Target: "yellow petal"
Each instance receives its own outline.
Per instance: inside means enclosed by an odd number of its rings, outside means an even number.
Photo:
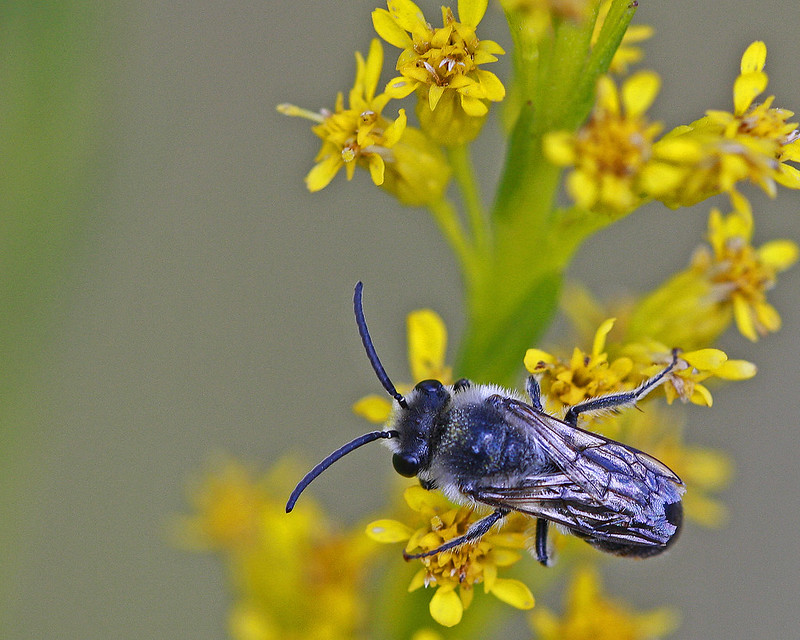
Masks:
[[[407,120],[405,109],[400,109],[398,112],[398,117],[384,132],[384,145],[387,147],[392,147],[398,142],[406,128]]]
[[[700,371],[704,371],[713,370],[721,366],[727,359],[727,355],[721,350],[708,348],[710,349],[703,349],[681,354],[681,358]]]
[[[394,20],[389,12],[383,9],[375,9],[372,13],[372,19],[375,30],[381,38],[398,48],[403,49],[413,46],[413,42],[406,31]]]
[[[548,353],[538,349],[528,349],[524,357],[524,366],[530,373],[534,373],[540,369],[539,363],[542,362],[546,364],[552,364],[555,360],[554,356]]]
[[[762,245],[757,251],[758,257],[763,263],[773,268],[778,272],[786,270],[790,267],[798,260],[798,256],[800,252],[796,243],[790,240],[773,240]]]
[[[488,107],[481,100],[467,96],[462,93],[461,96],[461,106],[466,114],[473,117],[479,117],[485,115],[488,111]]]
[[[375,424],[383,424],[390,418],[392,405],[390,401],[383,395],[372,394],[364,397],[353,404],[352,409],[355,414]]]
[[[657,95],[660,88],[660,78],[655,72],[640,72],[632,75],[623,85],[622,90],[622,102],[625,108],[626,114],[630,116],[636,116],[644,114],[651,105]]]
[[[368,164],[370,173],[373,183],[377,186],[383,185],[385,164],[383,159],[378,153],[373,153],[369,155],[369,160]]]
[[[733,298],[734,317],[738,329],[741,334],[755,343],[758,338],[750,308],[745,299],[740,296],[736,295]]]
[[[447,342],[447,333],[445,325],[440,316],[428,308],[410,313],[407,319],[407,337],[409,348],[409,359],[412,376],[415,382],[430,378],[438,374],[444,367],[445,354]]]
[[[305,181],[308,189],[312,192],[319,191],[329,184],[339,170],[344,164],[340,156],[332,154],[316,164],[306,176]]]
[[[429,108],[433,111],[436,107],[445,91],[445,87],[437,85],[432,85],[429,90],[428,99]]]
[[[766,74],[759,72],[754,72],[738,76],[735,81],[733,90],[734,94],[734,114],[739,115],[744,114],[751,105],[755,98],[766,89],[768,81]]]
[[[709,390],[704,386],[702,384],[696,383],[690,400],[693,404],[710,407],[713,405],[713,398]]]
[[[365,530],[368,537],[378,542],[385,543],[395,543],[405,541],[411,537],[413,530],[401,522],[389,519],[382,519],[371,522],[367,525]]]
[[[567,131],[558,131],[547,133],[544,138],[543,143],[544,154],[550,162],[558,166],[569,166],[574,164],[576,160],[574,138],[573,134]]]
[[[463,605],[461,600],[452,587],[439,587],[430,602],[429,607],[430,612],[435,621],[446,627],[451,627],[456,625],[461,621],[463,613]]]
[[[505,96],[505,87],[497,76],[493,73],[479,68],[476,72],[477,79],[484,90],[487,99],[497,102],[502,100]]]
[[[416,590],[425,586],[425,582],[427,571],[424,567],[415,574],[410,583],[408,587],[408,592],[412,592]]]
[[[714,375],[722,379],[731,380],[744,380],[749,379],[755,376],[757,372],[757,368],[755,364],[744,360],[728,360],[714,371]]]
[[[526,610],[534,607],[535,601],[530,589],[525,584],[520,581],[512,579],[496,579],[492,588],[491,592],[494,596],[506,603],[519,609]]]
[[[472,27],[476,27],[482,19],[486,11],[488,4],[488,0],[458,0],[458,13],[459,21]]]
[[[742,74],[753,72],[758,72],[762,71],[765,65],[766,56],[767,52],[765,43],[762,41],[755,41],[748,46],[741,59],[740,69]]]
[[[417,5],[410,0],[388,0],[387,5],[391,15],[401,27],[407,31],[412,32],[421,28],[426,24],[423,13]]]
[[[364,73],[364,86],[365,96],[368,101],[374,97],[382,69],[383,57],[383,51],[381,43],[377,38],[373,38],[370,45],[370,48],[366,62]]]
[[[616,320],[615,318],[609,318],[604,321],[597,330],[594,337],[592,352],[593,356],[598,356],[604,352],[607,335],[611,330]]]
[[[387,95],[394,99],[401,99],[411,94],[419,84],[418,82],[399,76],[389,81],[385,87],[385,91]]]

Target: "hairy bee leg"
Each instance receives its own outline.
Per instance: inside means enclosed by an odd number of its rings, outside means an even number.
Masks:
[[[541,518],[537,518],[536,522],[535,543],[535,549],[537,561],[545,567],[550,566],[547,547],[548,539],[548,520]]]
[[[411,560],[435,555],[473,541],[477,541],[482,537],[499,521],[510,512],[508,510],[499,508],[490,514],[472,524],[466,532],[466,533],[450,540],[433,550],[417,554],[409,554],[404,551],[403,556],[405,560]]]
[[[464,378],[461,378],[454,383],[453,388],[454,393],[458,393],[472,386],[472,382],[468,379]]]
[[[614,409],[634,405],[664,381],[666,375],[670,373],[677,364],[679,349],[672,349],[672,362],[659,373],[644,382],[638,387],[630,391],[611,394],[595,398],[576,404],[569,408],[563,420],[572,426],[577,426],[578,416],[582,413],[592,411]]]
[[[538,380],[532,375],[527,378],[526,389],[531,401],[531,405],[538,411],[544,412],[541,402],[541,389]]]

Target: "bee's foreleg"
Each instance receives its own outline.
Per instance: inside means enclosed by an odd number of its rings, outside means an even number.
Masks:
[[[506,509],[499,508],[490,514],[473,523],[464,534],[448,541],[435,549],[426,552],[415,554],[409,554],[404,551],[403,556],[405,560],[409,560],[432,556],[437,554],[471,542],[476,542],[481,538],[500,520],[510,512]]]

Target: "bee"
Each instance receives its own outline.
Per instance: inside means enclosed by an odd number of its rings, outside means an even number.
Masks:
[[[576,426],[581,414],[630,408],[663,382],[676,365],[679,351],[673,350],[671,364],[634,389],[592,398],[569,407],[561,419],[543,410],[539,383],[534,376],[527,377],[527,398],[495,385],[475,384],[464,378],[448,386],[437,380],[422,380],[405,396],[398,392],[380,362],[368,330],[362,306],[362,282],[355,286],[354,309],[360,338],[379,381],[394,400],[392,414],[384,429],[364,434],[333,452],[307,473],[293,491],[285,507],[288,514],[305,488],[335,461],[368,443],[382,438],[393,452],[392,463],[399,475],[417,478],[425,490],[439,489],[455,503],[482,505],[492,510],[469,527],[465,533],[423,553],[403,553],[406,560],[431,556],[478,540],[515,510],[536,520],[532,552],[543,566],[551,563],[548,548],[548,523],[579,537],[603,552],[640,558],[658,555],[674,543],[681,529],[683,483],[673,471],[649,454]]]

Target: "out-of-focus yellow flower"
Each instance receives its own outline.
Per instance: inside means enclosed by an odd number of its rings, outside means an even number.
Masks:
[[[642,202],[643,193],[638,181],[644,167],[652,161],[651,144],[662,128],[661,123],[651,123],[644,115],[658,93],[661,79],[653,72],[639,72],[626,80],[619,92],[611,79],[605,75],[598,81],[596,105],[588,122],[575,133],[561,131],[548,134],[544,141],[544,150],[549,160],[558,166],[573,167],[566,179],[566,190],[580,208],[619,215],[630,212]]]
[[[640,61],[644,55],[642,49],[636,45],[652,37],[654,29],[648,25],[630,25],[626,31],[620,44],[609,66],[609,72],[621,75],[626,74],[630,65]],[[598,15],[592,38],[593,45],[597,40],[612,3],[612,0],[602,0],[598,10]]]
[[[478,542],[420,559],[423,566],[412,579],[409,592],[424,587],[436,587],[429,606],[431,616],[440,624],[447,627],[454,626],[461,621],[464,611],[472,602],[475,586],[482,583],[484,591],[519,609],[531,609],[534,605],[534,598],[527,586],[518,580],[498,577],[498,570],[515,564],[523,555],[517,550],[525,548],[528,536],[525,532],[527,525],[525,516],[513,513],[500,533],[488,533]],[[376,541],[386,543],[406,542],[405,550],[409,553],[421,553],[437,548],[447,541],[465,533],[469,526],[478,519],[471,507],[455,507],[439,493],[428,491],[418,486],[412,486],[405,491],[404,496],[408,505],[416,514],[414,519],[420,523],[416,529],[402,522],[394,520],[378,520],[367,525],[367,534]]]
[[[175,527],[179,543],[190,548],[221,552],[229,569],[235,602],[229,620],[231,636],[237,640],[281,640],[285,638],[320,638],[343,640],[356,636],[362,622],[364,605],[360,589],[374,545],[359,530],[346,534],[337,533],[311,500],[306,500],[287,517],[284,501],[291,489],[286,479],[299,477],[300,470],[282,461],[262,480],[234,460],[224,460],[193,490],[190,497],[197,513],[182,518]]]
[[[598,574],[593,569],[583,568],[576,572],[565,598],[565,611],[562,617],[545,608],[539,607],[531,616],[532,625],[538,640],[644,640],[665,637],[678,627],[678,615],[671,610],[663,608],[643,613],[636,612],[623,602],[605,598]]]
[[[800,171],[788,162],[800,162],[800,134],[795,123],[787,122],[794,114],[790,111],[773,107],[774,95],[759,104],[753,102],[767,87],[767,75],[763,72],[766,56],[766,48],[763,42],[758,41],[751,44],[742,56],[739,75],[734,83],[733,96],[734,112],[708,110],[706,116],[687,126],[681,126],[670,132],[653,146],[653,155],[662,161],[660,166],[643,178],[643,186],[650,195],[671,207],[688,206],[718,193],[731,192],[739,181],[748,180],[759,186],[770,196],[775,196],[777,183],[795,189],[800,188]]]
[[[328,185],[341,168],[345,168],[348,180],[352,179],[357,164],[365,165],[369,170],[373,181],[377,186],[384,182],[385,161],[390,149],[399,141],[406,127],[405,111],[401,109],[396,120],[390,122],[380,114],[390,99],[385,93],[375,94],[382,66],[383,52],[379,40],[373,39],[366,62],[359,52],[355,53],[357,67],[355,83],[349,94],[349,107],[345,109],[343,93],[338,93],[334,112],[325,110],[316,113],[288,104],[279,105],[277,110],[287,115],[304,117],[318,123],[311,130],[324,141],[315,159],[317,163],[305,178],[309,191],[318,191]]]
[[[778,274],[793,265],[798,260],[798,245],[790,240],[772,240],[759,247],[752,246],[753,218],[748,202],[735,191],[731,195],[738,209],[724,217],[716,208],[710,212],[708,230],[709,246],[701,246],[695,252],[689,266],[673,276],[634,304],[628,316],[624,339],[635,343],[651,337],[663,343],[694,349],[713,343],[730,325],[734,318],[740,333],[753,340],[780,327],[780,315],[766,300],[768,291],[775,285]]]
[[[422,309],[410,313],[407,317],[407,332],[408,354],[412,379],[416,382],[428,379],[436,379],[446,385],[453,382],[451,368],[445,364],[447,341],[447,329],[441,317],[432,310]],[[358,415],[378,425],[387,421],[391,413],[392,403],[386,395],[371,394],[357,401],[353,406],[353,411]],[[398,391],[403,394],[409,391],[414,384],[397,384]]]
[[[391,98],[402,98],[417,90],[419,95],[417,113],[423,131],[437,142],[447,145],[461,144],[474,138],[480,130],[488,110],[487,102],[503,100],[505,89],[496,75],[481,68],[484,64],[496,61],[498,54],[504,54],[503,49],[494,41],[478,39],[474,31],[486,12],[487,0],[458,0],[458,21],[449,7],[442,7],[443,27],[435,28],[428,23],[419,7],[410,0],[388,0],[388,10],[376,9],[372,14],[374,29],[383,39],[402,50],[396,66],[401,75],[387,83],[386,92]]]
[[[798,245],[790,240],[773,240],[756,249],[751,243],[753,227],[751,214],[737,211],[723,217],[717,209],[712,209],[709,219],[709,239],[711,250],[699,250],[694,257],[691,268],[709,280],[718,300],[731,307],[738,329],[744,336],[753,341],[780,328],[781,320],[777,310],[766,301],[766,292],[775,286],[777,273],[786,270],[798,260]]]
[[[592,5],[588,0],[500,0],[500,4],[507,13],[514,13],[520,15],[522,25],[531,41],[536,42],[546,34],[552,32],[555,22],[562,20],[569,20],[579,23],[590,16]]]

